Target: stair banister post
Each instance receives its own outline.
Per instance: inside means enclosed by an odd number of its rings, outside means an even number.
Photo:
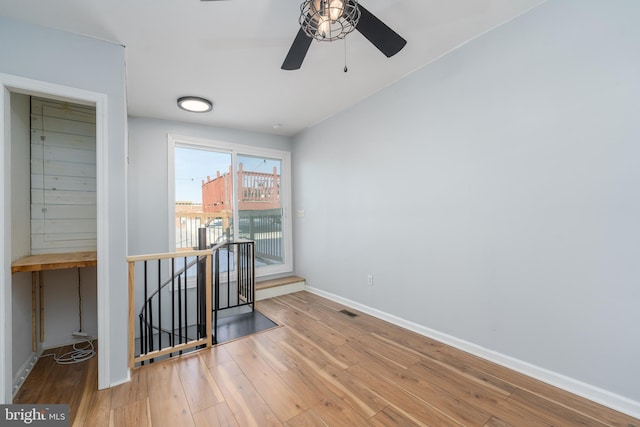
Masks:
[[[206,257],[206,274],[205,297],[205,311],[206,315],[205,318],[207,339],[206,344],[207,348],[212,346],[212,297],[211,293],[212,275],[212,253],[209,253]]]
[[[134,367],[135,347],[135,343],[134,330],[133,326],[135,317],[134,309],[135,267],[135,262],[128,262],[128,301],[129,317],[128,334],[129,348],[128,350],[129,366],[131,369]]]
[[[198,283],[200,283],[199,295],[200,303],[200,310],[197,327],[199,338],[210,332],[206,330],[206,288],[211,285],[206,280],[207,275],[206,268],[206,261],[204,260],[198,262],[197,273],[198,271]],[[205,227],[200,227],[198,230],[198,250],[203,250],[207,249],[207,231]]]

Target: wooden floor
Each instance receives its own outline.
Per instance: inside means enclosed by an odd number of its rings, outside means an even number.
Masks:
[[[258,309],[283,326],[186,356],[142,367],[132,372],[132,382],[107,390],[96,391],[96,359],[86,362],[87,374],[48,377],[35,371],[27,381],[55,381],[54,385],[42,386],[42,395],[37,397],[35,387],[28,387],[17,396],[22,403],[71,403],[73,425],[102,426],[338,426],[479,426],[496,427],[519,426],[640,426],[640,421],[367,315],[348,309],[359,316],[353,318],[339,311],[346,307],[306,292],[302,292],[259,302]]]

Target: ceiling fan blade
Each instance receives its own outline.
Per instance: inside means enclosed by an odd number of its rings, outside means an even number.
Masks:
[[[380,20],[360,4],[357,5],[360,11],[360,18],[355,28],[386,56],[390,57],[396,54],[406,45],[407,41]]]
[[[312,38],[310,37],[300,28],[288,53],[281,67],[284,70],[296,70],[300,68],[312,41]]]

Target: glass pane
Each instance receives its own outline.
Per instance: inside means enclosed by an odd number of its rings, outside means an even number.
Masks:
[[[198,229],[204,228],[206,236],[206,245],[211,246],[233,236],[233,186],[232,179],[231,154],[198,148],[176,146],[174,151],[175,161],[175,201],[176,249],[198,249]]]
[[[238,231],[238,238],[256,241],[256,267],[284,263],[283,217],[283,213],[280,194],[281,160],[268,158],[243,155],[238,155],[238,212],[239,216]]]

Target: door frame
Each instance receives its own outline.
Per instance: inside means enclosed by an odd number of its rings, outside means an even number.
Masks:
[[[10,160],[11,122],[10,96],[11,92],[92,105],[96,107],[96,166],[97,252],[98,256],[97,273],[97,295],[98,351],[98,388],[102,389],[110,387],[110,368],[109,357],[110,351],[109,308],[109,265],[108,170],[108,117],[107,104],[108,98],[106,94],[0,73],[0,169],[1,173],[0,180],[0,251],[0,314],[0,354],[0,403],[11,403],[13,398],[12,339],[12,306],[11,251],[11,168]]]

